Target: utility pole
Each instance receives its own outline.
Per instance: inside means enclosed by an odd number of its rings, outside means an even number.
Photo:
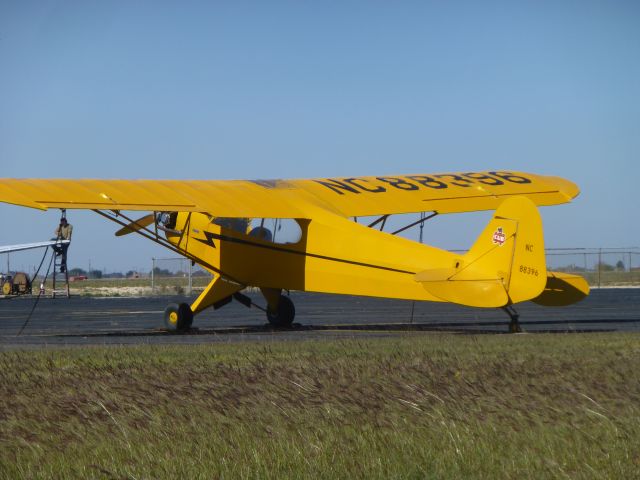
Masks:
[[[602,259],[602,248],[599,248],[598,257],[598,288],[602,287],[601,286],[601,279]]]

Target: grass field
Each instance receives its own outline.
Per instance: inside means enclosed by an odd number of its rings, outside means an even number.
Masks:
[[[596,272],[580,272],[575,274],[583,276],[592,287],[600,285],[605,286],[635,286],[640,285],[640,271],[625,272],[611,271],[604,271],[599,274]]]
[[[640,337],[632,334],[449,335],[431,334],[366,340],[184,346],[97,347],[62,350],[10,351],[0,353],[0,478],[537,478],[640,478]]]

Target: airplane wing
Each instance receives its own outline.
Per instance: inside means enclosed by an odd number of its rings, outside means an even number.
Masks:
[[[14,245],[4,246],[0,246],[0,254],[8,253],[25,250],[46,247],[56,245],[62,245],[70,243],[70,240],[53,240],[49,241],[31,243]]]
[[[578,186],[563,178],[515,172],[488,171],[475,172],[369,177],[351,177],[285,180],[116,180],[82,179],[0,179],[0,202],[41,209],[55,208],[110,210],[171,211],[201,212],[224,217],[312,218],[314,208],[321,208],[346,217],[433,211],[449,213],[495,209],[506,198],[516,195],[525,195],[537,205],[553,205],[568,202],[579,193]]]

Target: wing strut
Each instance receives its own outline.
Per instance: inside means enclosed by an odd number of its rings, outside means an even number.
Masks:
[[[423,224],[428,220],[438,215],[438,212],[434,212],[430,215],[422,218],[405,226],[393,232],[392,231],[392,235],[395,235],[404,231],[414,226],[419,224]]]
[[[375,227],[378,223],[382,222],[382,224],[380,228],[381,232],[383,230],[387,219],[388,219],[390,215],[386,214],[387,215],[383,215],[368,225],[366,225],[370,228]]]
[[[425,212],[421,212],[421,215],[420,219],[405,226],[391,233],[393,235],[400,233],[419,224],[422,228],[425,222],[430,219],[438,215],[438,212],[434,212],[430,215],[425,217]],[[380,224],[380,231],[383,231],[387,220],[392,214],[386,214],[382,215],[372,222],[367,225],[367,227],[372,228]],[[354,217],[354,220],[357,224],[357,217]]]

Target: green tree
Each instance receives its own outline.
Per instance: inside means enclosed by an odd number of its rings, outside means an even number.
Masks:
[[[158,267],[154,267],[153,272],[154,276],[159,277],[170,277],[175,275],[167,269],[162,269]]]
[[[614,266],[605,262],[598,262],[600,263],[596,264],[596,269],[599,271],[612,271],[615,269]]]
[[[101,270],[92,270],[89,272],[89,276],[92,278],[97,279],[101,279],[103,276],[103,274]]]

